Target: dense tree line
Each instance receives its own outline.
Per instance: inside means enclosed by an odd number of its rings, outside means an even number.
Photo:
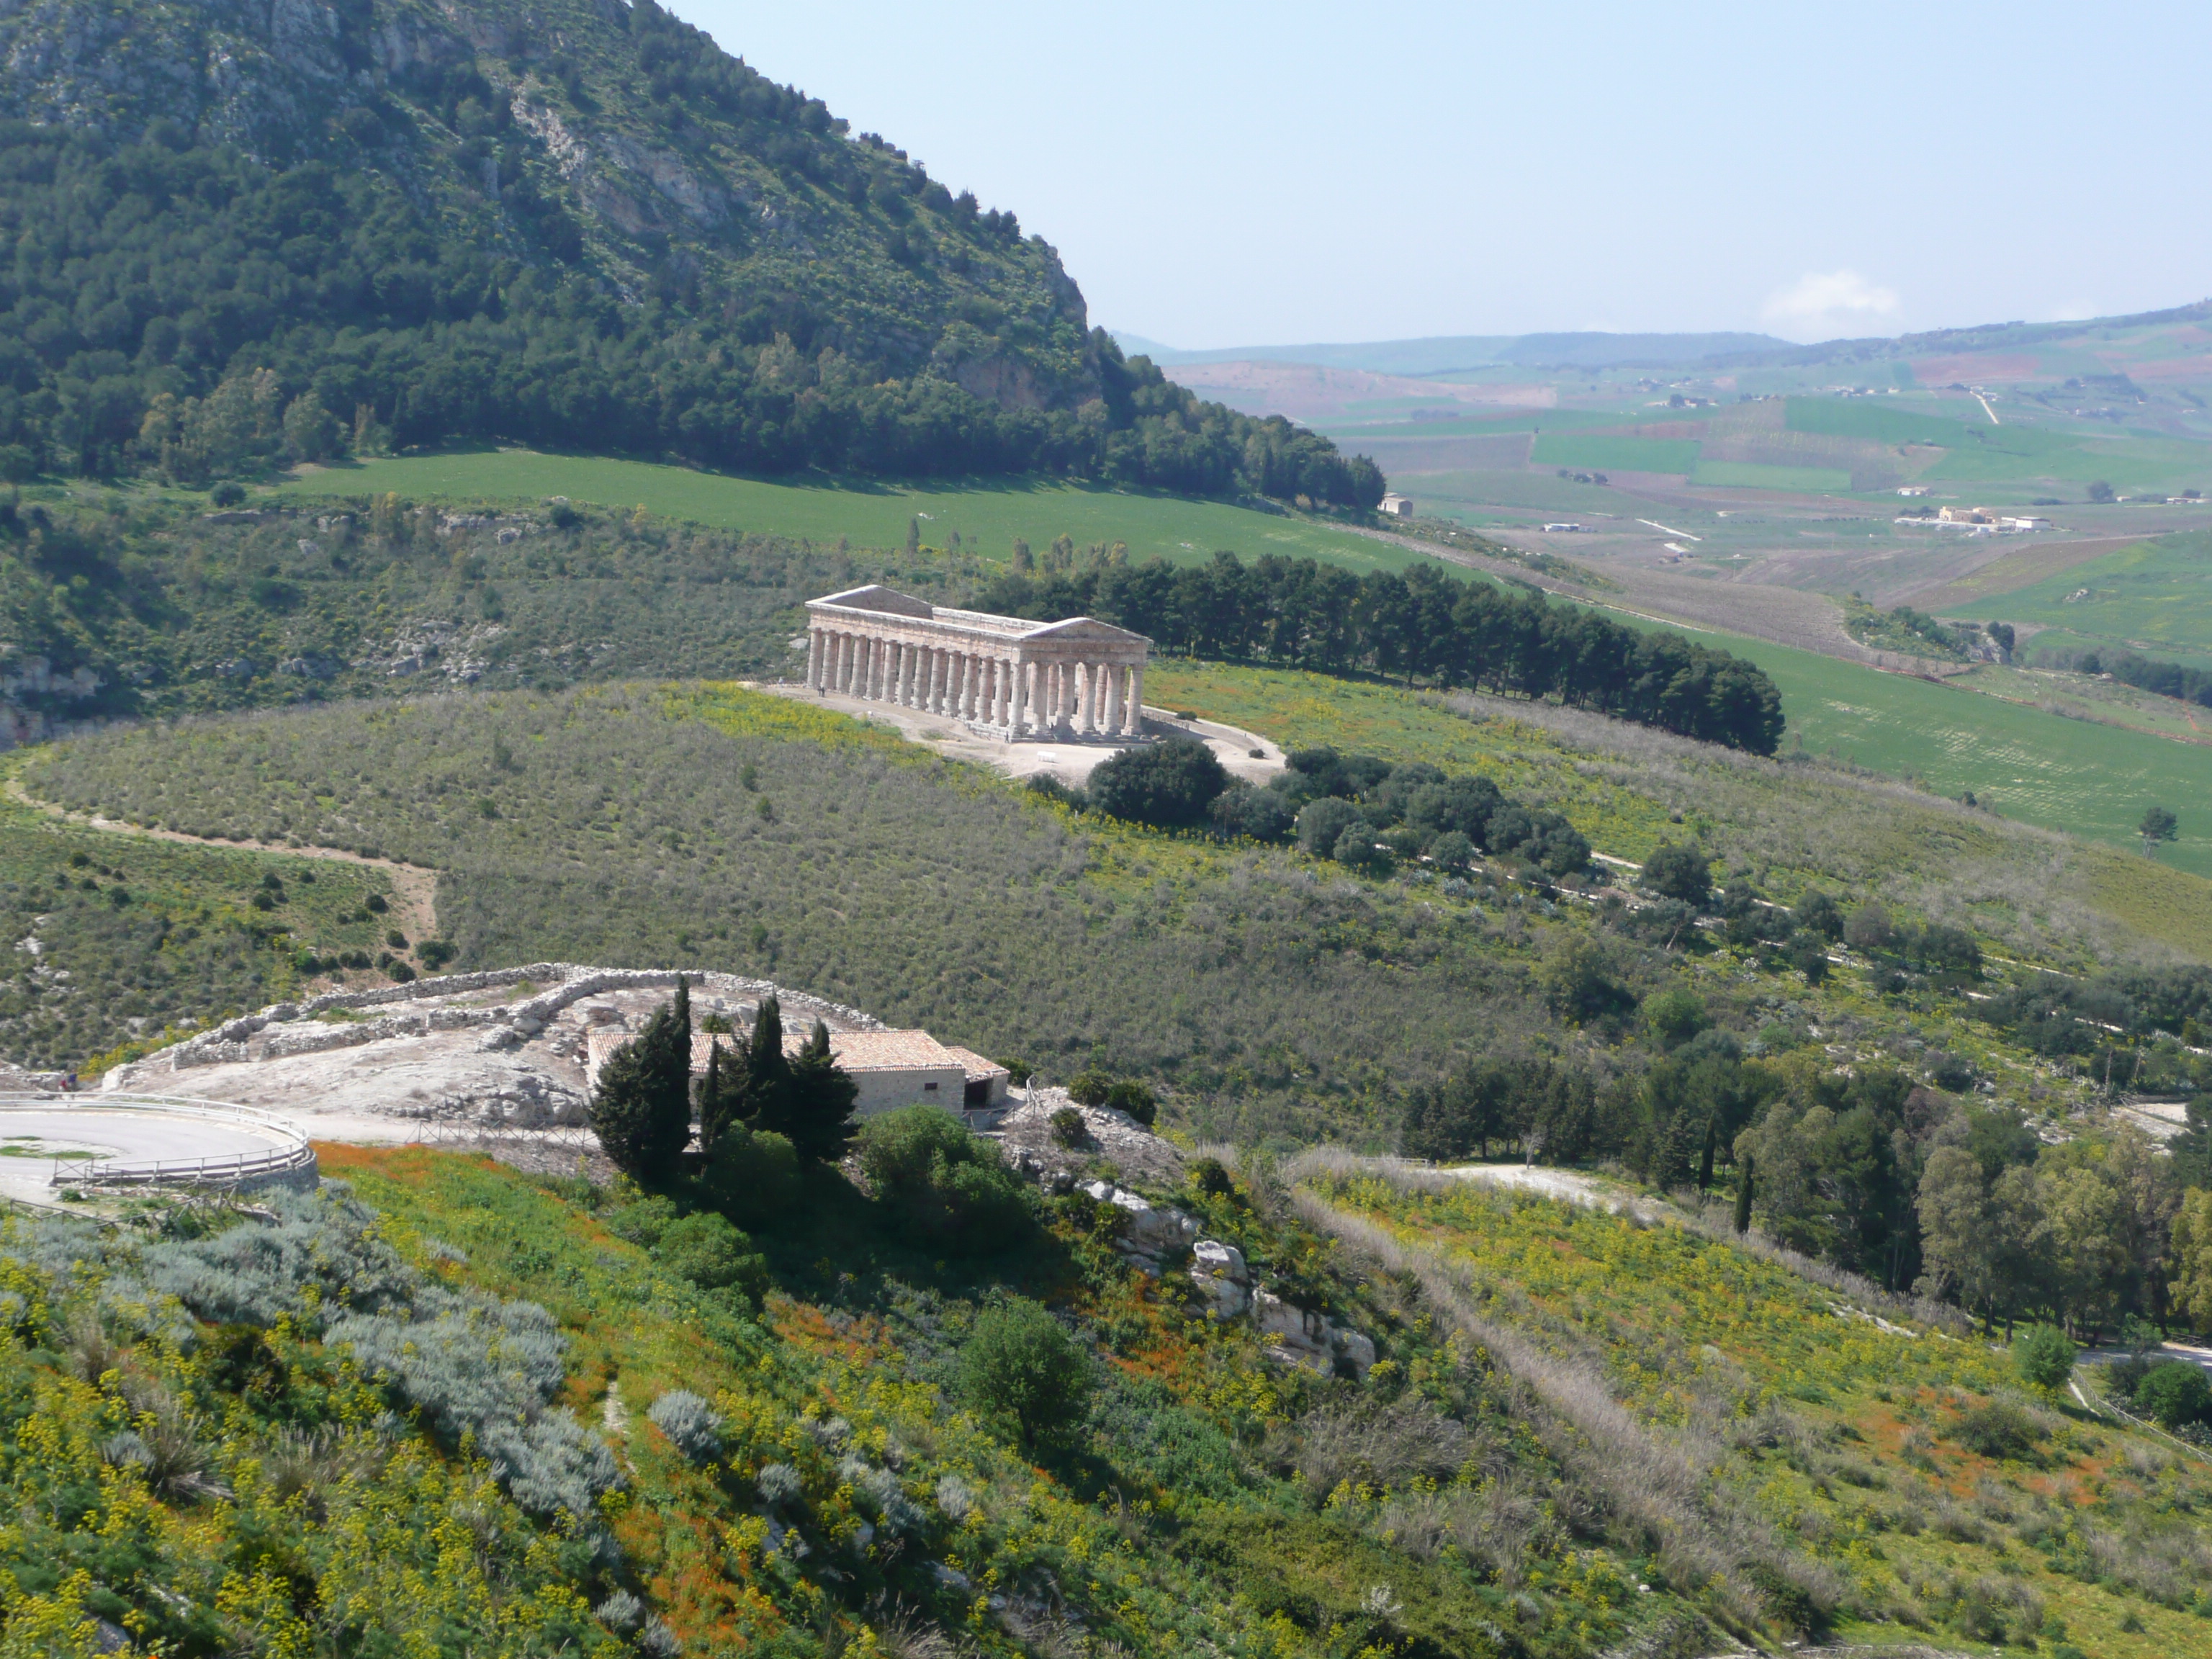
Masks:
[[[2133,652],[2103,653],[2091,650],[2073,659],[2075,671],[2087,674],[2108,673],[2120,682],[2158,695],[2212,708],[2212,672],[2179,664],[2146,658]]]
[[[1142,358],[1126,362],[1109,335],[1068,322],[1053,343],[1045,407],[1004,407],[962,389],[961,361],[1005,356],[1019,341],[920,314],[890,335],[823,305],[670,282],[628,298],[589,270],[574,216],[517,172],[501,202],[512,238],[465,236],[436,220],[385,171],[318,155],[276,169],[160,122],[138,143],[18,122],[0,124],[0,217],[12,251],[0,274],[0,476],[153,474],[185,484],[358,451],[503,440],[776,474],[806,468],[904,476],[1042,472],[1206,494],[1253,491],[1362,507],[1380,499],[1380,471],[1279,417],[1261,421],[1196,398]],[[1019,240],[1010,219],[961,210],[949,196],[939,222],[949,257],[969,260]],[[459,103],[496,131],[506,106],[468,91]],[[900,184],[896,251],[921,235]],[[936,354],[889,356],[884,340],[939,338]],[[864,203],[884,178],[912,181],[902,166],[860,184]]]
[[[1315,562],[1264,554],[1249,564],[1224,550],[1206,565],[1177,568],[1162,561],[1117,564],[1102,550],[1083,568],[1026,573],[1015,568],[986,588],[977,601],[983,609],[1051,620],[1085,614],[1144,633],[1168,649],[1340,672],[1358,669],[1404,680],[1547,698],[1762,755],[1774,754],[1784,726],[1779,692],[1755,665],[1668,632],[1632,629],[1589,608],[1550,601],[1540,590],[1458,580],[1426,565],[1361,576]]]

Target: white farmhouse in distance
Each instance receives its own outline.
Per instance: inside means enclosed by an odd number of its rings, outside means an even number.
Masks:
[[[1383,515],[1410,519],[1415,515],[1412,497],[1394,492],[1385,494],[1376,510]]]

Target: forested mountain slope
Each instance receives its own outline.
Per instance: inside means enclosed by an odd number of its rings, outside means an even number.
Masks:
[[[1047,470],[1210,492],[1241,489],[1370,505],[1382,479],[1314,435],[1200,403],[1088,327],[1082,296],[1050,247],[872,135],[854,136],[817,100],[770,82],[649,1],[246,3],[242,0],[62,0],[0,11],[0,216],[15,248],[0,283],[0,467],[94,474],[149,468],[186,482],[346,450],[500,437],[761,471],[821,465],[908,474]]]

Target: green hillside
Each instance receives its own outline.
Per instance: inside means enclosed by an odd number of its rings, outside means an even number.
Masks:
[[[656,516],[758,534],[881,549],[901,545],[912,523],[928,545],[945,549],[957,532],[964,547],[988,559],[1005,560],[1017,538],[1042,550],[1063,534],[1085,547],[1123,542],[1134,559],[1160,557],[1178,564],[1203,562],[1218,548],[1322,559],[1355,569],[1400,568],[1423,556],[1297,516],[1268,514],[1219,502],[1036,479],[930,486],[826,478],[796,483],[745,478],[630,459],[506,450],[370,459],[341,468],[310,470],[278,485],[277,499],[307,501],[394,492],[410,500],[540,507],[554,495],[623,512],[642,503]]]
[[[2044,580],[1994,596],[1981,603],[1997,606],[2006,617],[2159,656],[2212,653],[2212,532],[2159,538],[2073,567]]]
[[[1899,1625],[1952,1651],[1972,1641],[2000,1651],[2121,1654],[2193,1651],[2212,1613],[2195,1579],[2197,1529],[2164,1519],[2212,1485],[2208,1461],[2057,1395],[2026,1391],[2001,1348],[1872,1316],[1790,1271],[1779,1252],[1746,1252],[1721,1234],[1431,1178],[1377,1179],[1346,1171],[1316,1182],[1335,1231],[1430,1286],[1470,1335],[1514,1358],[1541,1393],[1567,1401],[1600,1376],[1624,1416],[1646,1427],[1658,1445],[1624,1485],[1675,1528],[1674,1559],[1690,1574],[1745,1535],[1788,1540],[1830,1570],[1824,1578],[1789,1562],[1808,1611],[1823,1608],[1843,1642],[1896,1640]],[[1668,1454],[1686,1480],[1664,1478]]]
[[[294,461],[497,439],[776,473],[825,466],[872,476],[1068,475],[1217,495],[1243,491],[1371,505],[1381,475],[1309,433],[1200,402],[1089,326],[1083,297],[1051,248],[1006,212],[933,179],[900,149],[764,77],[659,6],[482,0],[462,15],[424,0],[357,0],[306,27],[246,0],[66,1],[0,20],[0,113],[12,159],[0,189],[0,221],[21,232],[0,331],[0,475],[150,476],[194,485]]]

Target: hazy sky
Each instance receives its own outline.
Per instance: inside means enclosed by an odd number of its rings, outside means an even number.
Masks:
[[[955,191],[966,187],[1054,244],[1089,300],[1093,321],[1186,348],[1559,330],[1760,330],[1798,339],[2160,308],[2212,295],[2212,221],[2194,179],[2212,139],[2212,6],[2172,3],[1683,4],[1305,4],[1289,0],[1073,6],[984,0],[824,0],[771,8],[726,0],[674,0],[673,9],[757,67],[905,149]]]

